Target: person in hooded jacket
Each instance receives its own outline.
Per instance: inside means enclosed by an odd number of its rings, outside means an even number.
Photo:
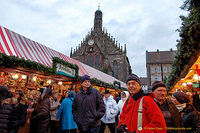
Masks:
[[[115,133],[115,117],[118,113],[118,107],[115,100],[114,100],[112,95],[111,95],[109,90],[105,90],[105,95],[103,101],[104,99],[105,108],[106,106],[106,111],[104,115],[101,119],[101,122],[100,133],[104,133],[104,131],[107,124],[109,128],[111,133]]]
[[[34,110],[32,114],[32,117],[30,121],[31,125],[30,123],[30,129],[29,133],[47,133],[48,131],[49,124],[50,118],[50,98],[49,100],[51,93],[51,89],[49,87],[45,87],[40,89],[41,93],[41,95],[39,99],[37,104],[35,106]]]
[[[198,113],[192,104],[190,104],[190,102],[189,98],[185,93],[178,91],[179,92],[174,92],[172,95],[172,101],[176,106],[180,113],[183,120],[183,123],[185,128],[185,132],[188,133],[200,133],[200,119]]]
[[[61,125],[63,133],[76,133],[77,129],[77,126],[73,119],[72,108],[72,103],[75,96],[75,92],[71,91],[68,91],[70,92],[66,92],[68,93],[68,97],[65,98],[62,103],[60,107],[56,116],[56,120],[58,121],[61,120]]]
[[[121,100],[119,100],[118,104],[118,108],[121,115],[122,112],[122,109],[126,100],[127,100],[129,96],[129,92],[127,91],[123,91],[121,94]]]
[[[8,132],[7,128],[8,129],[9,118],[12,111],[12,108],[9,102],[7,102],[7,99],[9,99],[13,96],[12,95],[9,91],[7,87],[3,86],[0,86],[0,133],[6,133]]]
[[[14,95],[13,99],[12,108],[13,108],[10,118],[8,129],[8,133],[17,133],[19,129],[19,128],[24,126],[26,121],[26,113],[27,115],[26,111],[27,107],[26,109],[25,105],[21,104],[20,102],[23,96],[23,92],[20,90],[18,90]]]

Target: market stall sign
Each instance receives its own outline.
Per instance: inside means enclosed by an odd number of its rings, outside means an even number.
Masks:
[[[193,87],[196,88],[200,87],[199,86],[199,84],[197,83],[193,83]]]
[[[61,75],[67,76],[75,78],[75,69],[68,67],[59,63],[57,63],[56,68],[56,73],[60,74]]]

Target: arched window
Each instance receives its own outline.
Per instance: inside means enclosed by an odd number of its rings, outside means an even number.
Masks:
[[[118,64],[116,60],[113,62],[113,68],[112,66],[113,72],[113,76],[116,78],[118,78]]]
[[[100,57],[98,56],[96,56],[95,64],[96,68],[99,68],[100,62]]]
[[[93,60],[94,60],[92,55],[89,55],[87,61],[87,63],[88,65],[93,67],[93,63],[94,65]]]

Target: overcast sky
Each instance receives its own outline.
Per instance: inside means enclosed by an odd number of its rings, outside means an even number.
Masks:
[[[98,7],[100,1],[100,8],[103,13],[103,25],[112,36],[122,45],[127,44],[127,50],[128,56],[133,72],[142,77],[146,76],[146,50],[151,51],[155,51],[158,49],[161,51],[165,51],[171,48],[176,50],[176,41],[179,37],[176,31],[181,25],[180,15],[185,15],[188,13],[180,9],[180,7],[184,0],[0,0],[0,25],[5,27],[33,40],[65,54],[69,56],[71,47],[75,48],[88,33],[93,26],[94,18],[94,14]]]

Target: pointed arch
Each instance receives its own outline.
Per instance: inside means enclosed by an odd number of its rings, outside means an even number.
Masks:
[[[112,66],[113,72],[113,76],[116,78],[118,78],[118,64],[116,60],[115,59]]]
[[[87,59],[87,64],[92,67],[93,67],[94,63],[93,64],[94,60],[94,59],[92,55],[89,55]]]

